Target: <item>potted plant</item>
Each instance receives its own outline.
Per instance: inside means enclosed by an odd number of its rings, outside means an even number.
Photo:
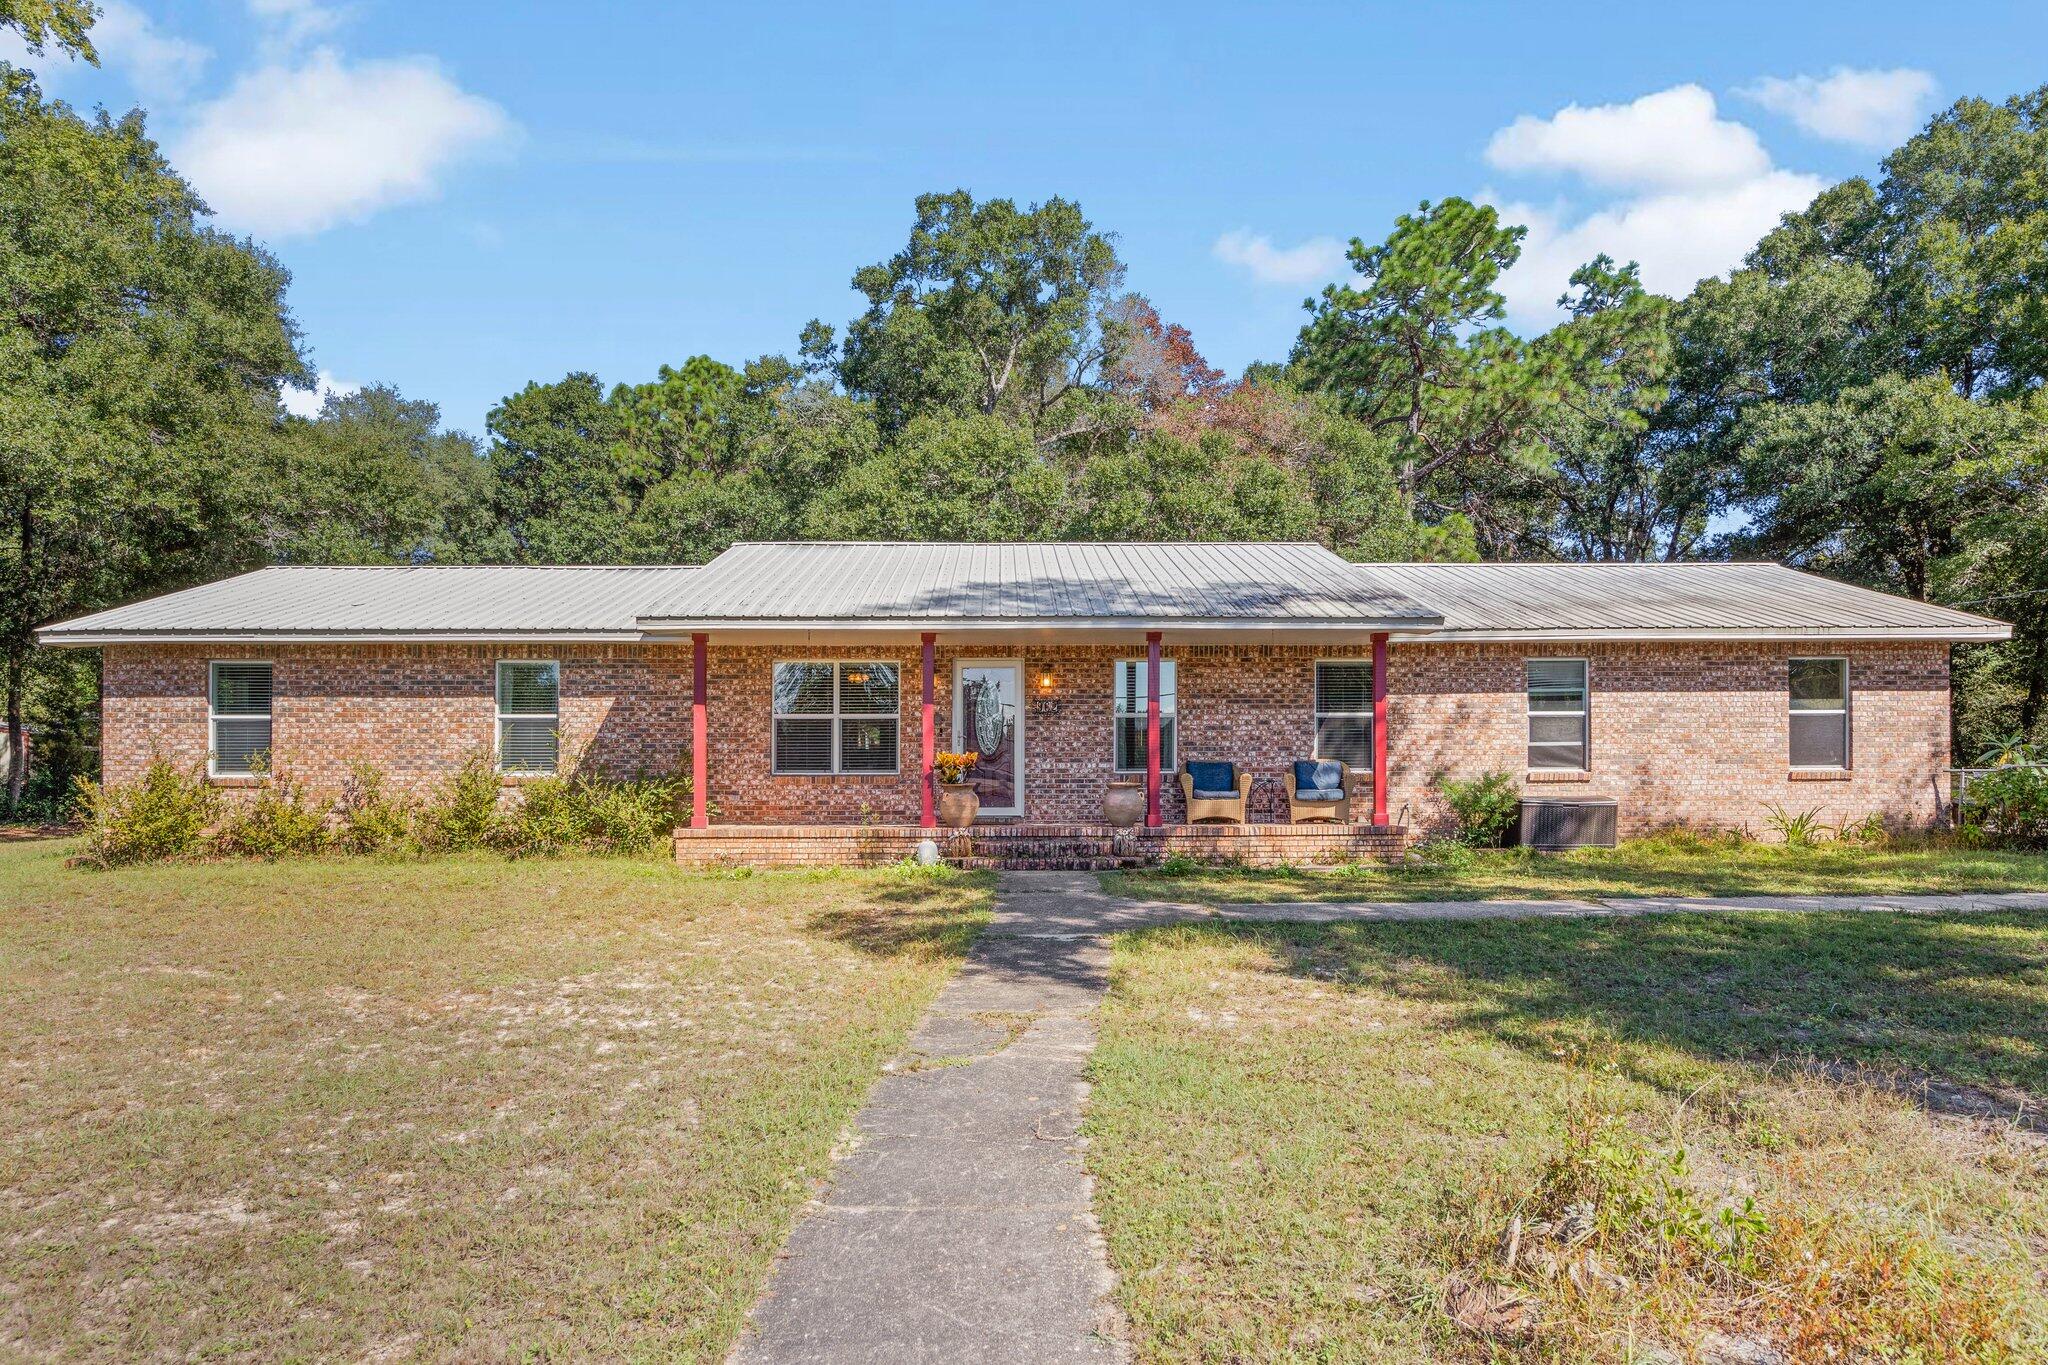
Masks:
[[[979,755],[974,751],[960,752],[941,752],[934,755],[933,769],[937,787],[936,815],[939,823],[949,828],[965,828],[972,825],[978,814],[980,802],[977,791],[965,781],[978,761]]]

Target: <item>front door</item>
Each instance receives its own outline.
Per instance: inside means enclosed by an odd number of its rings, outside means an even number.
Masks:
[[[955,669],[953,748],[957,751],[973,750],[980,756],[969,780],[977,791],[983,815],[1016,816],[1023,814],[1024,767],[1023,692],[1024,673],[1020,660],[960,660]]]

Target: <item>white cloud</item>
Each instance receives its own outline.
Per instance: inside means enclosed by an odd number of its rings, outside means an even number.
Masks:
[[[287,387],[280,392],[282,405],[288,413],[302,418],[317,419],[321,414],[326,399],[331,396],[345,396],[358,392],[362,386],[357,383],[338,379],[323,370],[317,373],[312,389]]]
[[[1346,244],[1332,237],[1318,236],[1288,248],[1276,248],[1269,237],[1243,229],[1222,234],[1213,245],[1212,254],[1219,260],[1245,268],[1261,283],[1304,285],[1328,282],[1342,276],[1347,270]]]
[[[279,55],[336,29],[344,16],[341,9],[312,0],[246,0],[247,11],[265,28],[264,47],[273,55]]]
[[[205,45],[161,31],[147,15],[120,0],[106,0],[90,35],[105,68],[123,76],[139,96],[151,101],[172,101],[188,92],[201,76],[213,53]],[[35,71],[46,86],[62,84],[87,65],[48,43],[40,56],[30,53],[19,35],[10,30],[0,36],[0,59]]]
[[[1629,103],[1583,107],[1573,103],[1546,119],[1525,114],[1494,134],[1485,152],[1489,163],[1502,171],[1568,173],[1604,187],[1668,191],[1740,184],[1768,172],[1771,162],[1752,129],[1718,116],[1714,95],[1696,84],[1688,84],[1647,95]]]
[[[1922,112],[1937,88],[1932,74],[1908,67],[1885,70],[1838,67],[1826,76],[1764,77],[1737,92],[1768,110],[1788,117],[1804,131],[1818,138],[1869,148],[1889,148],[1907,140],[1918,127]]]
[[[320,49],[296,64],[272,63],[242,75],[224,95],[201,106],[171,148],[173,159],[228,226],[272,238],[317,232],[342,222],[361,221],[382,208],[433,197],[441,177],[452,165],[507,136],[513,125],[500,106],[457,87],[431,58],[411,57],[348,63],[331,49]]]
[[[1555,305],[1575,269],[1603,252],[1621,263],[1637,261],[1646,288],[1681,298],[1702,278],[1722,274],[1735,266],[1783,214],[1805,207],[1827,183],[1818,177],[1777,169],[1732,187],[1629,198],[1576,218],[1565,210],[1520,203],[1496,203],[1503,220],[1528,227],[1521,260],[1502,276],[1499,287],[1514,318],[1544,326],[1556,320]]]

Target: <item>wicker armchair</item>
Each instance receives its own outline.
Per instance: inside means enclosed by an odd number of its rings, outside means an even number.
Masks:
[[[1325,821],[1343,823],[1351,823],[1350,804],[1359,780],[1365,774],[1347,765],[1338,765],[1342,772],[1340,794],[1334,799],[1317,798],[1303,799],[1300,772],[1290,768],[1286,779],[1290,823]]]
[[[1190,824],[1210,820],[1241,824],[1247,823],[1248,801],[1252,780],[1250,773],[1235,765],[1230,765],[1234,778],[1235,796],[1196,795],[1195,776],[1189,769],[1210,765],[1190,764],[1183,766],[1178,776],[1187,811],[1186,818]],[[1212,793],[1219,788],[1204,788]]]

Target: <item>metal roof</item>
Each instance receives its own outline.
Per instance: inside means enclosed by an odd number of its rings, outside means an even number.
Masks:
[[[1389,586],[1357,573],[1348,561],[1313,543],[1056,543],[777,542],[737,544],[647,608],[642,622],[649,627],[850,623],[964,623],[1128,626],[1152,623],[1280,626],[1433,626],[1438,614]]]
[[[1441,612],[1445,625],[1429,638],[1666,638],[1699,637],[2005,639],[2011,627],[1992,619],[1858,587],[1770,563],[1689,562],[1683,563],[1433,564],[1370,564],[1356,567],[1361,576],[1427,603]]]
[[[703,567],[402,566],[269,568],[46,627],[39,634],[46,645],[87,645],[140,640],[631,640],[685,630],[740,632],[932,629],[946,631],[1162,627],[1173,633],[1264,630],[1281,639],[1382,628],[1406,639],[1642,639],[1711,638],[1999,640],[2011,628],[1991,619],[1855,587],[1770,564],[1352,564],[1314,544],[1154,543],[836,543],[739,544]]]
[[[648,603],[670,592],[694,570],[687,567],[402,566],[359,567],[282,566],[266,568],[45,627],[39,635],[46,644],[93,644],[127,639],[182,638],[329,639],[640,638],[637,617]]]

